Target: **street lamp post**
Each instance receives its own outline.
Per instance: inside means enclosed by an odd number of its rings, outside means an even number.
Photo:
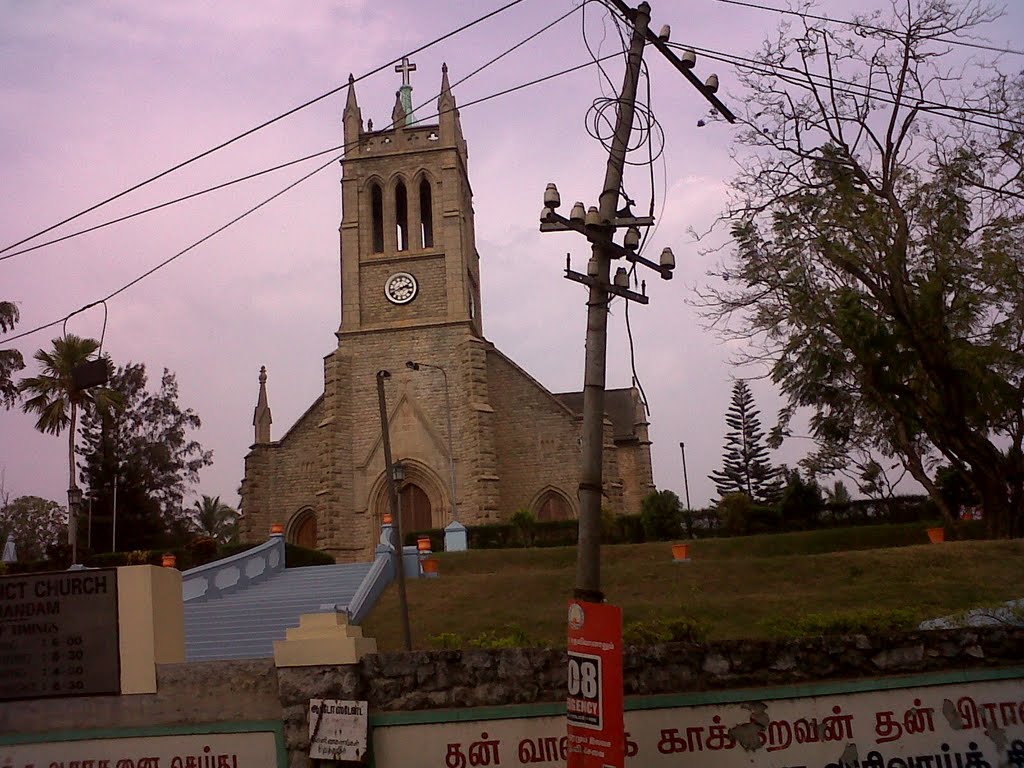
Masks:
[[[72,483],[68,490],[68,498],[69,530],[68,542],[71,548],[72,566],[78,563],[78,520],[80,508],[83,497],[83,492],[72,479]]]
[[[685,443],[681,441],[679,444],[682,456],[682,464],[684,479],[684,485],[687,511],[691,511],[689,494],[686,462],[685,449]]]
[[[407,651],[412,651],[411,634],[406,592],[404,561],[404,548],[397,490],[398,474],[403,471],[393,462],[392,457],[384,381],[392,376],[388,370],[379,370],[376,375],[385,464],[386,480],[395,535],[397,540],[395,544],[396,566],[398,580],[400,608],[405,646]]]
[[[458,518],[456,495],[456,481],[455,460],[453,446],[452,416],[448,378],[445,370],[442,366],[426,363],[411,361],[406,361],[406,367],[414,371],[418,371],[422,368],[428,368],[440,371],[443,377],[446,407],[447,430],[450,470],[450,486],[452,510],[452,520],[457,522]]]

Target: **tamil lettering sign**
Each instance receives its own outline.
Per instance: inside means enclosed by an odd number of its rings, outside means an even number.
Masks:
[[[732,703],[628,710],[625,714],[625,765],[629,768],[656,768],[685,765],[689,768],[884,768],[996,768],[1002,766],[1024,766],[1024,686],[1019,679],[792,698],[780,698]],[[379,766],[412,765],[464,768],[479,766],[565,766],[572,754],[564,716],[545,716],[471,721],[471,709],[453,713],[451,722],[373,728],[374,763]]]
[[[622,610],[615,606],[574,600],[569,602],[568,617],[567,721],[568,768],[623,768],[624,755],[622,636]]]
[[[116,568],[25,575],[0,578],[0,699],[36,698],[54,696],[120,693],[120,684]]]
[[[157,768],[278,768],[277,736],[273,731],[239,733],[216,733],[59,741],[0,746],[0,765],[11,768]]]
[[[311,699],[309,703],[309,718],[310,758],[340,761],[363,761],[367,750],[368,704],[364,701],[354,701]]]

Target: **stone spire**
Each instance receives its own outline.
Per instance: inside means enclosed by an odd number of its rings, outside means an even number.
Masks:
[[[407,126],[407,114],[402,95],[402,90],[396,91],[396,99],[392,114],[392,125],[396,130]]]
[[[348,149],[354,150],[362,130],[361,112],[358,106],[356,96],[354,78],[350,72],[348,84],[348,91],[346,103],[343,113],[344,139]]]
[[[271,442],[271,431],[272,417],[268,402],[266,387],[267,375],[265,366],[261,366],[259,377],[259,392],[257,405],[254,411],[253,424],[255,428],[255,444],[265,444]]]
[[[442,66],[442,80],[441,89],[437,104],[439,119],[439,124],[442,141],[454,144],[464,155],[468,155],[465,141],[462,134],[460,118],[455,99],[452,93],[448,75],[448,70],[445,62]]]

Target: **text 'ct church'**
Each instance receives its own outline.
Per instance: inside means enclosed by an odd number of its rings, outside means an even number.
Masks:
[[[264,540],[272,523],[284,523],[287,541],[330,552],[339,561],[370,560],[388,502],[376,382],[377,371],[387,369],[393,376],[386,381],[393,458],[405,468],[400,493],[403,532],[445,527],[451,521],[454,500],[459,520],[466,526],[507,521],[517,509],[530,509],[540,520],[576,517],[583,393],[552,394],[484,338],[480,290],[480,257],[476,250],[467,147],[445,68],[436,124],[419,123],[413,117],[408,63],[403,61],[404,83],[397,96],[392,129],[365,131],[351,79],[343,118],[346,153],[342,163],[341,282],[342,317],[337,348],[324,358],[324,392],[279,440],[271,440],[265,372],[261,371],[259,397],[254,419],[256,441],[246,458],[242,494],[244,541]],[[653,489],[648,424],[636,389],[619,389],[606,392],[604,506],[618,514],[639,512],[641,499]],[[453,457],[449,453],[447,399],[450,403]],[[454,458],[456,500],[451,494],[451,459]],[[417,372],[406,367],[407,360],[423,363]]]

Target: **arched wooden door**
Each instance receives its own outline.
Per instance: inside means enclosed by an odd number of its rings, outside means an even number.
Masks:
[[[409,532],[426,530],[432,528],[432,517],[431,506],[428,496],[419,486],[413,483],[408,483],[402,487],[400,492],[401,528],[403,535]]]
[[[294,533],[294,542],[296,545],[310,549],[316,549],[317,545],[317,530],[316,519],[313,514],[307,514],[300,522]]]
[[[573,517],[571,508],[564,498],[557,493],[549,492],[544,498],[538,510],[537,521],[543,521],[566,520]]]

